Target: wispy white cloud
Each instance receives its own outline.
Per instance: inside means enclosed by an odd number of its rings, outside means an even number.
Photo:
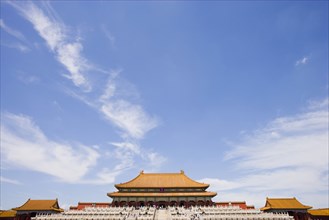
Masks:
[[[89,69],[90,69],[90,65],[88,64],[87,60],[82,57],[81,54],[83,47],[80,43],[76,42],[74,43],[67,43],[65,44],[60,46],[57,51],[57,57],[60,62],[66,67],[70,74],[71,75],[64,75],[64,76],[73,81],[76,86],[84,88],[88,92],[91,88],[90,82],[87,80],[83,73]]]
[[[116,44],[115,43],[116,40],[114,36],[105,25],[101,25],[101,29],[104,33],[106,37],[110,42],[112,47]]]
[[[167,158],[155,152],[149,152],[146,154],[147,160],[149,163],[148,167],[150,167],[153,172],[155,171],[165,163],[167,162]]]
[[[328,207],[328,162],[329,164],[328,134],[328,99],[320,102],[315,102],[304,112],[293,116],[277,118],[269,123],[266,127],[253,132],[242,141],[233,145],[233,149],[227,153],[225,157],[227,164],[231,162],[235,164],[235,172],[242,173],[240,178],[231,181],[208,178],[202,181],[212,183],[212,188],[217,191],[222,192],[223,195],[229,193],[233,198],[237,198],[242,194],[246,195],[250,194],[263,200],[255,200],[250,196],[252,202],[259,206],[264,205],[264,200],[267,196],[296,197],[301,198],[306,202],[321,207]]]
[[[115,153],[115,157],[121,162],[115,167],[116,172],[117,171],[127,170],[133,168],[135,165],[135,157],[137,156],[141,158],[144,162],[145,166],[142,168],[149,172],[158,170],[167,160],[168,159],[158,153],[148,149],[145,149],[141,148],[137,142],[130,141],[126,140],[125,142],[115,143],[110,143],[111,145],[116,147]]]
[[[158,126],[158,120],[154,117],[149,116],[140,105],[134,104],[126,100],[118,98],[117,90],[120,89],[112,77],[108,82],[105,90],[98,100],[97,108],[105,117],[110,122],[120,129],[120,134],[124,141],[122,142],[111,143],[113,146],[117,147],[116,156],[121,161],[116,168],[118,170],[133,168],[135,163],[135,157],[139,157],[145,161],[148,161],[146,166],[152,169],[156,169],[162,165],[166,160],[166,158],[159,154],[146,149],[141,148],[139,145],[139,140],[143,139],[144,137],[149,131]]]
[[[116,161],[115,165],[111,168],[107,167],[102,167],[98,162],[102,156],[99,152],[99,146],[85,146],[75,142],[71,143],[66,141],[61,142],[50,140],[38,126],[34,122],[30,117],[23,115],[18,115],[10,113],[2,113],[1,118],[1,148],[2,162],[12,169],[20,168],[32,171],[39,172],[53,176],[59,181],[68,183],[89,184],[107,184],[114,183],[117,176],[123,172],[134,167],[135,163],[135,157],[138,156],[142,157],[149,154],[144,153],[137,143],[129,142],[124,142],[110,143],[115,148],[111,154],[111,158]],[[8,179],[1,176],[1,181],[14,184],[21,184],[17,181]]]
[[[30,48],[22,44],[17,42],[13,43],[3,43],[2,41],[1,45],[6,46],[6,47],[16,49],[23,53],[26,53],[30,51]]]
[[[101,111],[105,116],[109,120],[125,132],[123,135],[127,135],[133,138],[138,139],[143,138],[146,133],[157,126],[157,121],[149,116],[144,112],[142,106],[133,104],[125,100],[118,100],[105,103],[101,106]]]
[[[21,185],[22,183],[16,180],[11,179],[3,177],[4,176],[0,176],[0,183],[7,183],[17,185]]]
[[[117,147],[114,152],[115,158],[119,160],[120,162],[116,164],[114,170],[120,172],[133,168],[135,164],[135,160],[134,158],[140,154],[140,148],[137,144],[126,142],[122,142],[124,143],[112,143],[113,146]]]
[[[73,37],[70,37],[68,33],[68,28],[64,24],[57,20],[55,15],[45,13],[50,13],[53,11],[48,4],[46,8],[46,12],[31,2],[7,2],[19,11],[23,16],[26,19],[34,26],[34,28],[39,34],[46,42],[52,52],[54,52],[57,59],[68,71],[70,75],[64,75],[71,80],[78,87],[83,89],[86,91],[90,91],[92,88],[90,81],[86,77],[88,71],[92,67],[82,55],[83,46],[77,39],[73,39]]]
[[[203,182],[209,184],[210,184],[212,190],[217,192],[222,191],[230,190],[240,188],[242,184],[237,182],[225,180],[222,180],[214,178],[204,178],[200,180],[199,181],[199,182]]]
[[[117,86],[115,80],[119,75],[122,71],[123,70],[112,70],[110,73],[109,79],[107,81],[106,86],[105,84],[104,90],[102,94],[99,98],[99,101],[103,103],[104,102],[105,102],[111,98],[117,95]]]
[[[135,104],[128,100],[130,95],[136,96],[137,91],[133,87],[126,83],[122,86],[123,84],[117,83],[116,79],[121,71],[121,70],[117,71],[112,71],[105,85],[101,94],[95,99],[91,99],[83,94],[79,94],[70,90],[65,90],[67,94],[81,101],[90,107],[101,113],[104,118],[112,124],[116,126],[119,130],[121,137],[125,140],[129,139],[135,142],[144,138],[145,135],[151,130],[155,128],[159,125],[158,117],[151,116],[147,113],[141,105]],[[131,88],[134,92],[128,92]]]
[[[27,45],[28,42],[23,34],[17,30],[14,29],[5,24],[4,20],[2,19],[0,19],[0,26],[3,30],[9,34],[22,42],[22,43],[17,42],[11,43],[7,43],[1,42],[1,45],[3,45],[7,47],[16,49],[20,51],[21,52],[25,53],[30,51],[30,49]]]
[[[142,139],[149,131],[158,126],[158,120],[154,117],[147,114],[141,105],[135,104],[128,100],[130,94],[137,95],[137,91],[130,84],[126,83],[118,83],[119,74],[121,73],[121,70],[112,70],[111,75],[108,80],[104,90],[100,96],[97,101],[97,109],[104,115],[106,119],[110,121],[121,130],[123,139],[130,138],[137,140]],[[130,93],[129,90],[134,90]]]
[[[111,144],[115,147],[115,154],[119,162],[111,173],[116,176],[121,170],[130,169],[134,165],[137,156],[147,161],[151,164],[156,164],[155,158],[158,158],[157,167],[164,162],[165,158],[158,154],[142,148],[139,145],[139,141],[144,138],[148,132],[158,126],[159,123],[157,118],[148,114],[143,107],[138,102],[138,92],[134,85],[119,77],[122,69],[106,71],[92,65],[82,54],[83,46],[79,39],[75,39],[69,35],[69,29],[60,19],[49,3],[38,6],[34,3],[30,2],[10,2],[10,4],[20,12],[27,20],[33,24],[34,28],[46,42],[50,50],[54,53],[57,60],[66,67],[69,73],[63,76],[73,81],[74,85],[89,93],[78,90],[65,89],[69,95],[81,101],[101,114],[105,120],[114,125],[123,140],[120,142]],[[103,31],[113,44],[114,37],[104,25]],[[87,74],[90,70],[101,72],[100,76],[93,75],[93,79]],[[91,79],[98,83],[96,88],[92,90],[92,86]]]
[[[0,19],[0,27],[6,32],[19,40],[23,42],[26,42],[26,39],[24,35],[20,32],[19,31],[12,28],[6,25],[3,19]]]
[[[106,168],[102,168],[99,172],[96,173],[96,177],[90,178],[85,178],[79,181],[80,184],[91,184],[96,185],[111,184],[115,183],[115,181],[116,177],[122,173],[122,171],[114,170]]]
[[[58,60],[66,67],[70,74],[65,76],[73,81],[75,85],[89,91],[91,89],[91,85],[85,76],[86,71],[90,69],[91,65],[81,54],[83,47],[80,41],[70,42],[67,32],[67,27],[57,19],[55,15],[52,17],[51,9],[50,5],[47,5],[47,11],[49,15],[47,16],[43,10],[31,2],[20,3],[9,3],[18,10],[19,10],[24,17],[33,24],[35,29],[39,34],[47,43],[50,49],[55,53]],[[157,126],[157,120],[147,114],[140,105],[131,103],[130,101],[123,99],[110,99],[111,93],[115,92],[116,86],[114,79],[115,77],[111,76],[105,88],[105,92],[99,98],[97,108],[106,118],[119,128],[124,131],[125,135],[138,139],[141,139],[149,131]],[[85,97],[83,100],[87,100]],[[113,70],[111,74],[113,75]]]
[[[310,101],[308,106],[307,109],[309,111],[317,110],[318,109],[324,109],[328,108],[329,104],[329,99],[326,99],[322,100],[312,100]]]
[[[14,48],[15,48],[24,53],[26,53],[30,51],[29,47],[26,46],[18,43],[10,45]]]
[[[122,142],[118,143],[114,142],[110,144],[118,148],[119,149],[123,149],[128,150],[136,154],[139,154],[140,152],[140,147],[136,144],[129,142]]]
[[[21,71],[17,71],[17,78],[22,82],[25,84],[31,84],[39,82],[40,80],[37,76],[29,74],[26,73]]]
[[[98,100],[99,102],[104,103],[114,99],[115,100],[119,99],[128,100],[138,102],[140,98],[138,89],[137,89],[135,85],[129,82],[122,77],[121,76],[123,72],[123,69],[119,68],[120,69],[111,69],[110,71],[106,72],[108,76],[109,77],[103,81],[106,82],[102,88],[101,95]]]
[[[141,139],[143,139],[148,132],[158,126],[159,123],[157,118],[149,115],[140,104],[135,104],[128,100],[131,94],[136,97],[137,92],[133,86],[128,83],[118,83],[119,74],[120,74],[122,70],[112,71],[102,93],[99,98],[90,102],[89,100],[81,99],[87,104],[95,109],[103,115],[105,119],[118,128],[120,135],[123,140],[122,142],[111,142],[110,144],[116,147],[114,153],[115,157],[119,162],[114,169],[114,173],[118,174],[126,170],[136,167],[136,161],[138,157],[147,163],[143,169],[149,168],[154,170],[158,168],[166,162],[166,158],[159,154],[148,149],[142,148],[139,143]]]
[[[15,167],[21,167],[30,170],[45,173],[56,177],[58,180],[71,183],[78,182],[85,176],[90,169],[96,165],[97,160],[100,156],[98,152],[92,148],[76,143],[62,143],[51,140],[49,140],[39,127],[35,124],[31,118],[23,115],[17,115],[10,113],[2,113],[1,119],[1,151],[3,162]]]
[[[304,65],[308,63],[309,59],[309,57],[305,56],[304,57],[296,61],[295,66]]]
[[[120,80],[121,69],[117,70],[111,70],[110,75],[102,93],[97,100],[95,100],[93,105],[104,117],[107,120],[117,127],[123,140],[122,142],[112,142],[111,145],[116,147],[115,153],[116,157],[120,162],[115,168],[116,171],[130,169],[135,166],[136,158],[137,156],[146,162],[148,167],[159,168],[167,159],[155,152],[140,147],[139,141],[151,130],[158,126],[158,119],[147,114],[141,105],[135,104],[128,100],[132,96],[134,98],[138,97],[138,91],[130,83]]]

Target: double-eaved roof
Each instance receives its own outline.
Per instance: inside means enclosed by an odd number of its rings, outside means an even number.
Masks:
[[[182,171],[179,173],[144,173],[142,170],[138,176],[130,181],[124,183],[116,184],[115,187],[119,189],[122,188],[204,188],[204,189],[209,187],[209,184],[200,183],[191,179],[185,175],[186,174]]]
[[[28,201],[21,206],[13,209],[13,210],[18,211],[50,211],[61,212],[64,210],[59,207],[58,201],[57,199],[53,200],[34,200],[28,199]]]
[[[311,208],[313,207],[304,205],[298,201],[295,197],[291,198],[266,198],[266,202],[265,207],[264,207],[260,209],[264,211],[271,210],[306,210]]]

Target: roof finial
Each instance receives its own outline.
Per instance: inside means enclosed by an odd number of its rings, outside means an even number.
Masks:
[[[182,174],[184,174],[184,171],[182,170],[179,172]]]
[[[144,172],[144,170],[141,170],[140,174],[143,174]]]

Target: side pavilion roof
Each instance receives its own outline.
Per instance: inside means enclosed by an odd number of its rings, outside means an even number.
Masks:
[[[119,189],[122,188],[208,188],[209,184],[200,183],[191,179],[182,171],[179,173],[145,173],[142,171],[137,177],[129,181],[124,183],[116,184],[115,187]]]
[[[325,216],[329,217],[329,208],[326,208],[322,209],[316,209],[308,210],[308,213],[313,216]]]
[[[264,207],[260,209],[264,211],[269,210],[306,210],[311,208],[313,207],[304,205],[301,203],[294,197],[295,198],[267,198],[266,201],[265,207]]]
[[[26,203],[25,203],[21,206],[13,209],[13,210],[18,211],[52,211],[61,212],[64,210],[59,207],[58,200],[34,200],[28,199]]]

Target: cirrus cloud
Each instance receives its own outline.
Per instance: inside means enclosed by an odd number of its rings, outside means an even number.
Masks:
[[[319,102],[312,102],[304,112],[292,116],[282,117],[276,119],[270,122],[263,128],[252,132],[242,140],[234,143],[231,150],[227,152],[224,159],[228,163],[234,164],[233,172],[240,172],[240,177],[233,180],[222,180],[215,178],[207,178],[200,181],[212,183],[211,188],[216,191],[221,195],[221,199],[239,200],[243,199],[248,199],[256,205],[260,206],[264,205],[265,197],[296,197],[306,204],[313,204],[318,207],[328,207],[328,165],[329,161],[328,138],[328,117],[328,98]]]
[[[18,115],[10,113],[2,113],[1,118],[1,153],[3,162],[7,164],[11,167],[17,167],[47,174],[55,177],[59,180],[64,182],[73,183],[79,182],[88,172],[91,168],[95,166],[100,155],[94,148],[77,143],[63,143],[49,139],[30,117],[23,115]]]
[[[78,39],[72,39],[68,34],[68,28],[56,18],[57,17],[51,14],[47,16],[46,12],[31,2],[7,2],[19,11],[25,19],[29,21],[33,26],[38,33],[46,42],[51,51],[55,54],[56,58],[67,70],[70,73],[64,76],[72,80],[75,86],[79,87],[85,91],[89,91],[93,88],[86,76],[88,71],[93,68],[88,62],[82,55],[83,46]],[[53,10],[47,10],[49,14]]]
[[[305,56],[304,57],[296,61],[295,66],[298,66],[307,64],[309,61],[309,57]]]
[[[49,3],[19,2],[7,2],[11,5],[28,21],[32,24],[35,30],[46,43],[48,47],[58,61],[65,67],[68,73],[63,76],[67,78],[76,86],[73,88],[65,88],[66,93],[79,100],[102,115],[104,119],[113,125],[123,140],[113,145],[115,147],[112,153],[118,161],[112,171],[104,170],[99,175],[100,179],[96,181],[83,179],[84,183],[103,183],[112,179],[124,170],[132,168],[135,164],[135,162],[138,157],[152,165],[160,166],[166,159],[157,153],[147,149],[142,148],[139,143],[145,136],[148,132],[158,126],[158,121],[156,117],[149,115],[143,107],[136,100],[138,97],[138,93],[134,86],[118,76],[123,70],[113,70],[107,71],[97,67],[88,60],[82,54],[84,48],[80,38],[72,36],[72,29],[63,23],[52,8]],[[109,37],[109,30],[106,28],[105,34]],[[157,163],[154,162],[154,158],[161,158]],[[92,75],[92,71],[102,73]],[[132,146],[140,152],[138,152],[128,146]],[[105,174],[109,174],[109,178],[105,178]],[[97,82],[97,86],[93,87],[94,82]],[[81,180],[82,175],[76,178]],[[115,36],[111,35],[112,39]]]

